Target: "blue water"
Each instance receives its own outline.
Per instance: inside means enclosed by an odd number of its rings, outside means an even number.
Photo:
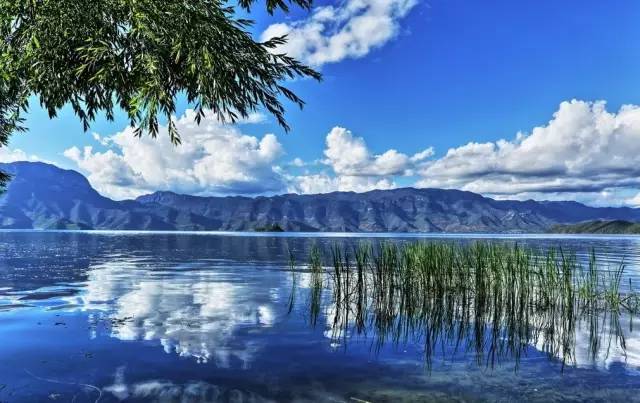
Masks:
[[[314,327],[308,311],[304,265],[312,245],[327,249],[336,244],[354,244],[368,237],[369,241],[413,242],[422,237],[445,242],[472,242],[478,239],[526,245],[538,248],[559,247],[585,257],[594,249],[603,263],[615,265],[623,258],[627,266],[624,282],[640,280],[640,237],[482,235],[322,234],[83,232],[36,232],[0,231],[0,401],[114,402],[119,401],[218,402],[308,401],[352,402],[365,401],[640,401],[640,332],[635,319],[626,314],[617,318],[625,339],[608,335],[609,318],[602,321],[602,339],[596,355],[590,354],[586,328],[577,328],[573,358],[564,365],[537,342],[527,346],[518,361],[507,353],[491,364],[444,342],[427,366],[423,344],[419,338],[379,346],[370,332],[335,338],[330,298],[323,298],[323,310]],[[293,310],[289,309],[293,281],[289,265],[289,250],[296,256],[300,271]]]

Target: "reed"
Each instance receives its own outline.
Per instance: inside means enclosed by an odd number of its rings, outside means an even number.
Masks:
[[[311,323],[315,326],[317,319],[321,312],[321,304],[324,285],[324,279],[325,275],[322,263],[321,250],[316,246],[314,246],[311,251],[310,256],[310,263],[309,265],[311,273],[310,274],[311,278],[310,285],[310,313]]]
[[[581,320],[639,313],[640,299],[629,280],[628,287],[623,287],[624,262],[611,270],[607,267],[600,267],[593,251],[586,262],[579,260],[576,255],[559,249],[536,250],[520,246],[481,242],[466,245],[437,242],[418,242],[399,245],[385,242],[376,245],[361,243],[352,248],[335,245],[330,249],[329,266],[323,266],[324,258],[319,247],[312,248],[310,259],[310,302],[311,317],[314,324],[321,313],[321,297],[324,289],[331,292],[331,325],[336,338],[352,333],[363,334],[371,329],[375,335],[375,346],[380,349],[388,340],[397,343],[419,340],[423,343],[426,363],[430,365],[434,355],[443,345],[452,346],[454,354],[460,351],[474,354],[479,365],[492,366],[505,357],[515,358],[516,367],[528,346],[535,345],[564,364],[574,361],[576,324]],[[599,349],[597,341],[592,341],[591,350],[594,358]],[[592,332],[598,333],[597,321],[591,324]],[[618,342],[624,345],[624,338],[618,333]]]

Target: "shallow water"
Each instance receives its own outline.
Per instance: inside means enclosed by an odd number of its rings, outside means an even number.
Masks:
[[[270,234],[71,232],[32,232],[0,231],[0,401],[72,401],[76,402],[145,401],[193,402],[208,401],[449,401],[640,401],[640,332],[635,319],[625,314],[617,317],[624,339],[609,334],[610,319],[603,320],[597,354],[590,352],[589,335],[585,327],[577,327],[573,357],[565,365],[538,342],[527,345],[519,359],[504,353],[490,365],[486,357],[479,361],[476,353],[450,345],[445,338],[427,365],[423,340],[410,337],[402,343],[378,344],[373,331],[335,336],[330,298],[322,298],[323,306],[315,327],[310,320],[305,268],[300,265],[294,307],[289,313],[292,287],[289,250],[303,266],[313,244],[327,250],[334,244],[357,244],[364,236],[341,234]],[[496,242],[517,243],[538,248],[561,247],[584,257],[594,248],[601,262],[617,265],[623,257],[627,266],[624,283],[640,281],[640,237],[449,235],[427,237],[445,242],[474,242],[478,237]],[[421,235],[384,234],[369,241],[413,242]]]

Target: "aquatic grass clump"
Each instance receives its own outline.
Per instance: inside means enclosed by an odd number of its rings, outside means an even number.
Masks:
[[[492,366],[505,356],[514,358],[517,366],[523,353],[532,345],[564,363],[574,362],[576,324],[582,321],[592,322],[589,328],[596,340],[601,336],[597,321],[606,316],[638,313],[640,300],[631,283],[624,290],[622,280],[625,267],[623,263],[612,270],[598,266],[594,252],[586,262],[579,260],[576,255],[559,249],[536,250],[520,246],[485,242],[466,244],[434,242],[417,242],[405,244],[381,243],[374,246],[363,242],[353,247],[333,246],[330,251],[330,265],[325,269],[320,248],[312,249],[310,261],[311,277],[310,288],[312,321],[314,325],[321,312],[321,296],[324,289],[331,290],[331,329],[335,338],[344,338],[353,331],[360,335],[371,329],[375,335],[375,347],[380,348],[388,340],[397,343],[419,340],[423,343],[426,362],[430,365],[435,352],[444,345],[452,347],[454,352],[462,351],[474,354],[478,363]],[[624,339],[618,322],[611,319],[609,328],[623,347]],[[597,356],[599,344],[597,340],[591,344],[592,356]]]

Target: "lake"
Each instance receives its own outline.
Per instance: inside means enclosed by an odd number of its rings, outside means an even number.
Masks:
[[[576,253],[579,259],[587,259],[593,249],[600,263],[614,267],[624,259],[626,266],[622,286],[629,288],[640,280],[640,237],[509,235],[324,234],[83,232],[0,231],[0,401],[115,402],[119,401],[214,402],[318,401],[337,402],[464,401],[640,401],[640,330],[635,318],[628,313],[610,314],[577,321],[569,336],[576,342],[560,351],[551,349],[538,337],[516,348],[493,350],[490,342],[449,337],[457,323],[435,334],[413,330],[398,339],[381,340],[372,320],[357,331],[348,318],[337,330],[330,289],[322,295],[317,318],[309,312],[310,287],[307,264],[310,252],[316,247],[326,252],[336,245],[347,248],[363,241],[403,243],[426,241],[469,244],[480,240],[543,249],[553,247]],[[425,338],[436,337],[426,350]]]

